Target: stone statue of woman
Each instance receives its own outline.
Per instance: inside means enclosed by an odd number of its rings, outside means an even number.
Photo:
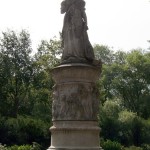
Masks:
[[[61,4],[61,13],[64,14],[65,12],[64,21],[62,32],[62,44],[63,50],[62,59],[62,63],[87,63],[91,64],[93,62],[94,58],[94,54],[93,49],[88,37],[87,30],[88,30],[87,23],[87,19],[85,11],[85,1],[83,0],[63,0]]]

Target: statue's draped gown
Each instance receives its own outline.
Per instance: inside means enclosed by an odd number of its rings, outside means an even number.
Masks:
[[[94,54],[93,49],[88,38],[87,31],[87,26],[84,20],[82,10],[81,10],[74,5],[69,8],[69,9],[66,13],[64,19],[64,23],[62,32],[63,46],[64,48],[62,57],[62,61],[69,61],[84,62],[93,61],[94,57]]]

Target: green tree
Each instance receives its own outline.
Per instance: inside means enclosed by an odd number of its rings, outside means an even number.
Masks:
[[[112,63],[114,58],[113,56],[113,52],[108,46],[96,44],[94,46],[94,51],[96,59],[99,60],[100,59],[103,63],[104,64],[111,64]]]
[[[17,115],[24,103],[28,103],[27,100],[27,96],[32,78],[33,73],[32,70],[32,61],[30,56],[31,50],[32,52],[31,46],[31,42],[29,33],[27,31],[23,30],[18,34],[13,31],[8,30],[7,32],[3,32],[2,34],[2,38],[0,40],[0,59],[1,63],[0,72],[0,112],[4,115],[12,115],[13,117],[17,117]]]
[[[121,52],[117,52],[113,54],[114,58],[113,62],[110,64],[104,64],[102,70],[101,79],[99,82],[100,87],[102,95],[101,98],[104,103],[107,99],[111,99],[116,98],[121,99],[125,107],[129,110],[131,110],[138,113],[138,115],[145,117],[143,118],[148,118],[150,114],[149,115],[149,110],[148,108],[149,104],[148,100],[150,95],[150,75],[149,77],[150,71],[149,67],[150,69],[150,57],[149,53],[144,53],[140,50],[134,50],[133,52],[127,53]]]
[[[38,52],[35,54],[34,59],[34,69],[35,75],[34,75],[32,92],[33,106],[32,115],[37,116],[46,121],[51,119],[51,115],[52,99],[52,90],[54,83],[52,79],[51,73],[51,69],[52,69],[57,65],[60,63],[60,57],[62,52],[61,47],[61,41],[54,38],[47,41],[42,40],[38,48]]]
[[[115,140],[120,140],[118,139],[119,135],[118,134],[120,129],[120,125],[118,119],[118,115],[121,110],[121,105],[119,101],[117,100],[107,100],[107,102],[106,100],[102,106],[101,105],[100,112],[100,125],[102,129],[101,131],[101,135],[106,141],[106,139]]]
[[[40,69],[50,69],[54,67],[60,63],[60,60],[62,52],[61,45],[61,41],[56,39],[57,38],[52,39],[48,40],[50,41],[42,40],[38,47],[38,51],[35,55],[35,59],[37,62],[37,63],[40,67]]]
[[[110,91],[111,89],[112,76],[110,74],[110,65],[113,63],[114,59],[114,52],[107,46],[103,45],[95,44],[93,48],[94,48],[94,50],[95,56],[97,60],[101,60],[103,65],[102,64],[102,69],[101,78],[98,82],[99,90],[100,88],[101,97],[101,99],[100,97],[102,103],[103,103],[107,100],[112,98],[112,95]]]
[[[150,64],[150,57],[147,57],[147,54],[143,54],[141,51],[137,50],[135,50],[128,54],[126,59],[127,63],[121,66],[120,69],[121,69],[120,74],[118,74],[113,81],[114,88],[122,98],[125,106],[129,109],[133,111],[138,113],[138,115],[142,115],[141,113],[141,109],[143,109],[140,105],[146,102],[146,97],[150,95],[149,84],[150,83],[149,80],[150,77],[148,76],[149,72]]]

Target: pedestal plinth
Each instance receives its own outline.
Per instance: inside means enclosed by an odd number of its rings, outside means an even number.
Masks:
[[[50,129],[51,133],[51,147],[47,150],[100,150],[100,144],[99,135],[100,129],[98,126],[97,118],[99,106],[99,101],[98,99],[99,93],[96,86],[96,82],[100,76],[101,68],[83,64],[68,64],[62,65],[57,67],[53,69],[52,74],[55,84],[53,90],[53,102],[52,109],[53,125]]]

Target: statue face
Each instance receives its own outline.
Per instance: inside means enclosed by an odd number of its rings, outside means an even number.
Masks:
[[[65,13],[67,11],[66,7],[65,2],[62,2],[61,5],[61,14]]]

